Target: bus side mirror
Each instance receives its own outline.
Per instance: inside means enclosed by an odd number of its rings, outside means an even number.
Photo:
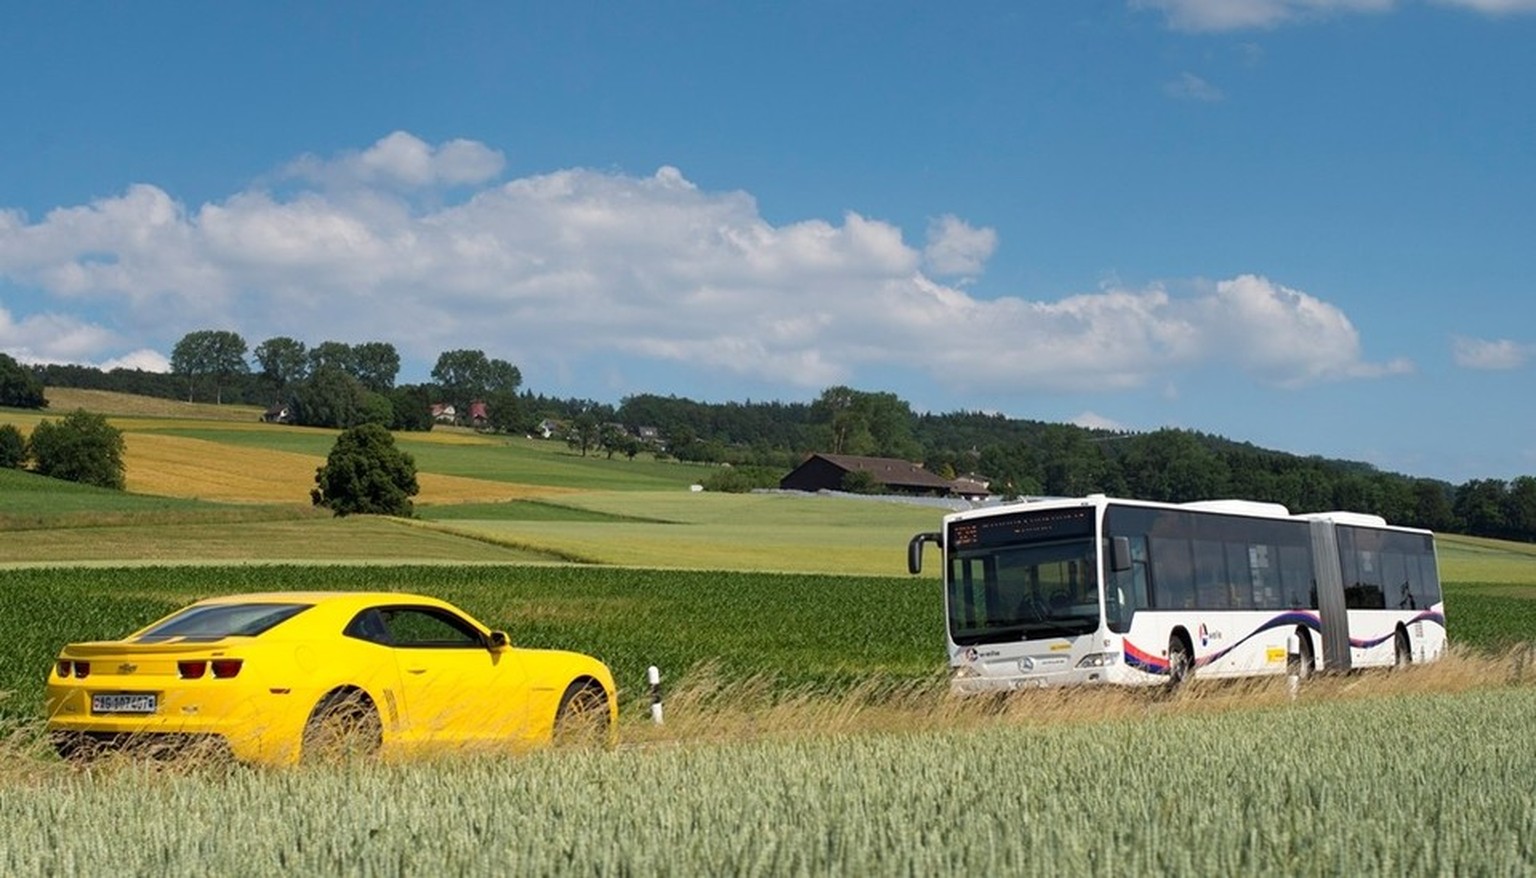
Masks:
[[[1132,566],[1129,538],[1121,535],[1111,538],[1111,568],[1113,572],[1122,572],[1130,570]]]
[[[922,560],[923,544],[928,541],[937,544],[942,544],[942,534],[938,532],[927,532],[915,535],[908,544],[908,565],[909,573],[915,575],[922,572]]]

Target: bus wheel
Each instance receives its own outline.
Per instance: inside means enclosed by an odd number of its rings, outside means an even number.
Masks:
[[[1170,639],[1168,650],[1168,688],[1170,692],[1178,690],[1187,680],[1193,672],[1193,662],[1190,647],[1181,635],[1175,634]]]
[[[1309,632],[1302,628],[1297,635],[1299,643],[1299,664],[1298,675],[1301,680],[1310,679],[1316,672],[1316,659]]]
[[[1395,649],[1394,668],[1404,668],[1411,664],[1412,660],[1411,649],[1407,635],[1403,629],[1399,627],[1394,638]]]

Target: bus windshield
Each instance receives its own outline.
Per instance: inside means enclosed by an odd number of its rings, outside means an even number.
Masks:
[[[951,533],[952,552],[948,571],[948,621],[952,641],[961,646],[1083,635],[1099,628],[1100,608],[1096,574],[1097,564],[1091,512],[1087,509],[1053,513],[1048,518],[1019,516],[978,525],[957,525]]]

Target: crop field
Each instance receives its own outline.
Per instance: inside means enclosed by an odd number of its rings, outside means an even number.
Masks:
[[[1536,712],[1536,687],[1502,682],[1458,692],[1436,692],[1434,668],[1354,681],[1359,693],[1319,692],[1292,703],[1274,685],[1236,693],[1249,707],[1234,711],[1220,696],[1165,700],[1090,692],[1078,709],[1051,692],[1022,696],[1003,706],[932,701],[933,723],[891,730],[880,711],[846,707],[832,715],[798,706],[774,733],[740,735],[729,741],[684,738],[604,752],[545,752],[518,759],[466,756],[404,765],[346,764],[288,771],[119,764],[82,772],[12,763],[0,804],[0,868],[8,874],[480,874],[1107,874],[1529,874],[1536,865],[1536,789],[1536,750],[1524,744]]]
[[[583,458],[554,443],[443,430],[398,438],[420,465],[418,519],[332,518],[308,505],[307,491],[336,434],[257,423],[258,411],[86,395],[70,403],[50,389],[51,418],[81,406],[108,413],[127,436],[129,493],[102,491],[0,470],[0,874],[520,873],[921,874],[959,871],[1220,874],[1533,874],[1536,862],[1536,750],[1525,744],[1536,713],[1536,547],[1443,534],[1438,541],[1453,650],[1448,660],[1399,672],[1317,678],[1292,700],[1282,680],[1194,684],[1178,696],[1111,690],[1021,693],[1004,698],[956,699],[946,692],[937,570],[915,578],[904,573],[906,539],[937,526],[942,509],[840,498],[690,492],[708,469],[646,459]],[[119,761],[75,770],[50,755],[40,734],[43,676],[62,642],[119,636],[199,596],[296,587],[423,591],[455,602],[522,645],[581,649],[609,663],[621,688],[621,746],[609,752],[545,752],[514,760],[462,754],[408,765],[342,764],[291,771]],[[663,668],[667,723],[649,723],[645,667]],[[0,420],[29,430],[40,416],[0,411]]]

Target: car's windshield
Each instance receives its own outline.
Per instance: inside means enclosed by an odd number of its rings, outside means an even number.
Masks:
[[[294,603],[241,603],[205,605],[189,607],[146,630],[136,640],[141,641],[156,641],[174,638],[207,639],[219,639],[232,636],[256,636],[291,618],[313,605]]]

